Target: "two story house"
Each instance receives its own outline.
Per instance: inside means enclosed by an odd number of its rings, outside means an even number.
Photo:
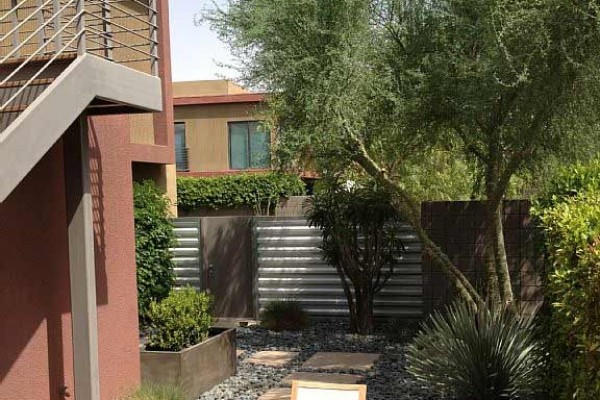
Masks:
[[[205,81],[177,82],[173,83],[175,130],[175,146],[178,175],[211,176],[249,172],[267,171],[271,169],[271,145],[273,137],[261,122],[264,117],[265,107],[263,103],[265,95],[261,93],[253,93],[228,80],[209,80]]]

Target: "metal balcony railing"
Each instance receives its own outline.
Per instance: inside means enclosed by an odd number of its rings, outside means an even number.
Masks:
[[[158,73],[158,29],[156,0],[17,0],[12,8],[0,11],[0,89],[14,88],[6,98],[0,98],[0,112],[12,107],[28,88],[50,75],[52,65],[61,60],[77,57],[87,53],[154,75]]]

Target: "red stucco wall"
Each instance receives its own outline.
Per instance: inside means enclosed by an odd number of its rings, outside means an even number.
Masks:
[[[41,399],[59,400],[58,393],[62,385],[73,387],[69,281],[69,273],[62,143],[58,143],[44,158],[5,202],[0,205],[0,400]]]
[[[76,125],[44,157],[19,186],[0,207],[0,400],[65,400],[58,392],[66,385],[73,400],[73,356],[70,311],[69,258],[67,228],[74,197],[79,188]],[[116,400],[126,391],[139,385],[140,378],[135,263],[135,246],[132,197],[132,161],[144,156],[146,162],[173,163],[172,111],[170,64],[167,45],[162,51],[160,74],[163,81],[165,111],[156,115],[154,120],[158,146],[133,145],[129,143],[129,125],[127,116],[94,117],[89,119],[91,169],[94,215],[98,317],[99,355],[101,400]],[[159,0],[161,29],[159,41],[166,44],[169,39],[167,0]]]

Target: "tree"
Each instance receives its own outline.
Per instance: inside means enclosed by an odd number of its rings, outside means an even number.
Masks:
[[[512,178],[540,164],[574,143],[578,135],[596,131],[576,128],[595,126],[599,29],[599,5],[597,1],[537,0],[230,0],[226,11],[216,10],[207,17],[238,56],[247,82],[273,93],[270,103],[278,132],[277,152],[283,162],[304,155],[317,159],[323,169],[340,168],[352,162],[396,194],[396,206],[415,229],[425,253],[444,271],[464,300],[476,304],[498,304],[514,302],[502,233],[501,204]],[[403,182],[400,166],[439,144],[458,147],[482,177],[482,186],[487,205],[486,260],[487,282],[485,290],[477,291],[420,226],[420,207],[416,197]]]
[[[322,249],[325,260],[336,269],[348,302],[352,333],[369,334],[373,331],[374,301],[375,295],[382,290],[392,275],[404,248],[400,236],[403,224],[403,220],[392,204],[390,193],[370,181],[358,186],[346,187],[344,180],[337,176],[323,178],[326,183],[321,183],[322,189],[313,196],[308,213],[309,224],[319,227],[322,231],[323,242]]]

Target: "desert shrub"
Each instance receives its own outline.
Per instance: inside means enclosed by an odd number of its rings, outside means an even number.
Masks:
[[[545,246],[548,259],[548,272],[545,284],[545,294],[549,307],[545,320],[545,331],[549,346],[550,360],[550,368],[547,385],[551,394],[557,399],[600,399],[600,192],[596,192],[588,186],[586,190],[580,191],[578,195],[557,201],[549,208],[537,211],[544,230]]]
[[[138,295],[138,308],[141,322],[144,323],[146,310],[152,300],[160,300],[168,295],[175,278],[173,270],[174,266],[170,250],[175,240],[174,230],[169,211],[169,201],[152,180],[141,183],[134,183],[134,213],[136,244],[136,267]]]
[[[370,180],[349,186],[342,178],[331,176],[322,179],[321,186],[311,200],[307,215],[310,225],[320,228],[323,241],[322,254],[327,263],[336,269],[341,284],[348,302],[351,328],[354,333],[369,334],[373,331],[374,319],[373,311],[375,295],[383,289],[391,277],[399,262],[399,257],[405,250],[400,236],[405,224],[397,208],[393,204],[393,196],[389,191]]]
[[[389,341],[397,343],[408,343],[414,338],[419,331],[420,325],[420,321],[416,319],[394,318],[386,323],[383,327],[383,332]]]
[[[261,325],[267,329],[278,332],[281,331],[298,331],[307,327],[309,320],[308,315],[299,302],[291,300],[277,300],[269,302],[261,313],[260,317]]]
[[[177,179],[178,207],[187,211],[203,208],[216,209],[214,210],[241,207],[251,207],[262,213],[268,213],[270,209],[276,206],[281,199],[296,195],[303,195],[306,191],[305,185],[298,175],[278,173],[267,173],[265,174],[244,174],[206,178],[182,177]]]
[[[182,391],[178,386],[170,385],[143,385],[142,387],[130,395],[122,399],[125,400],[185,400],[185,397]]]
[[[464,400],[529,399],[536,389],[541,378],[540,369],[543,365],[543,348],[535,339],[531,319],[521,319],[509,310],[492,311],[484,308],[476,310],[460,302],[449,307],[445,316],[438,312],[432,315],[407,349],[407,369],[411,374],[441,395]]]
[[[148,336],[147,349],[151,350],[172,351],[180,351],[188,347],[196,345],[207,338],[212,324],[212,297],[206,293],[197,291],[190,287],[177,290],[172,290],[168,297],[159,302],[152,301],[147,314],[148,320]]]

